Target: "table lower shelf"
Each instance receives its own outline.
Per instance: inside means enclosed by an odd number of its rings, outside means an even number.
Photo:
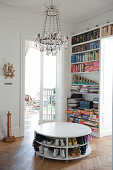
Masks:
[[[45,158],[59,160],[71,160],[80,159],[87,156],[91,153],[91,149],[90,144],[86,150],[86,154],[84,155],[80,155],[80,157],[75,156],[77,157],[73,157],[69,155],[67,157],[63,158],[59,157],[61,156],[59,154],[58,156],[54,158],[52,155],[54,153],[50,152],[50,154],[46,155],[42,154],[41,155],[39,151],[36,151],[37,154],[42,157]]]

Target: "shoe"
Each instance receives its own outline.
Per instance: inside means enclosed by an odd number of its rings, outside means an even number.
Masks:
[[[88,135],[89,139],[90,142],[92,140],[92,136],[90,135]]]
[[[69,153],[72,157],[76,157],[76,148],[71,148],[69,151]]]
[[[52,140],[48,139],[47,142],[48,145],[51,145],[52,144]]]
[[[78,157],[80,157],[81,153],[80,147],[77,147],[76,153]]]
[[[84,155],[85,155],[86,151],[86,145],[82,146],[81,147],[81,154]]]
[[[68,139],[68,146],[72,146],[72,140],[70,139]]]
[[[55,146],[58,147],[59,145],[59,139],[56,139],[55,142]]]
[[[44,148],[41,144],[39,147],[39,151],[41,155],[42,154],[44,153]]]
[[[73,140],[73,145],[77,145],[77,141],[75,137]]]
[[[86,144],[87,140],[86,142],[86,137],[85,136],[81,137],[83,138],[83,143]]]
[[[35,138],[38,142],[42,142],[43,140],[43,136],[38,134],[35,134]]]
[[[44,155],[48,155],[49,148],[48,147],[44,147]]]
[[[58,149],[54,149],[53,156],[55,159],[57,157],[58,153]]]
[[[46,140],[44,139],[42,143],[45,144],[46,144]]]
[[[60,139],[60,146],[63,147],[65,146],[65,144],[63,140],[64,139]]]
[[[89,142],[89,138],[87,134],[86,139],[86,143],[88,143]]]
[[[64,149],[60,149],[60,154],[61,158],[63,158],[64,160],[65,156],[65,150]]]
[[[33,146],[35,150],[35,151],[39,151],[39,145],[34,138],[33,142]]]
[[[77,143],[80,144],[84,144],[84,142],[83,137],[77,137],[76,140],[77,138]]]

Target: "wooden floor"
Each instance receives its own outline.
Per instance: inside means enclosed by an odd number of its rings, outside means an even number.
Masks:
[[[112,168],[112,136],[110,136],[102,138],[93,138],[93,140],[91,143],[92,151],[90,155],[89,156],[79,160],[70,161],[67,163],[64,161],[58,161],[46,159],[44,160],[40,157],[36,155],[36,157],[32,146],[33,134],[33,126],[31,126],[33,123],[34,118],[36,122],[36,120],[37,116],[35,114],[31,116],[29,113],[26,117],[25,130],[25,137],[19,138],[16,139],[16,142],[7,144],[8,143],[0,142],[0,170],[91,170],[89,169],[96,170],[111,170]]]

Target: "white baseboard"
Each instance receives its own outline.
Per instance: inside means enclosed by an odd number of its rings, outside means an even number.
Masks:
[[[18,126],[17,128],[13,128],[12,131],[12,136],[19,137],[21,136],[20,132],[20,128]],[[7,136],[7,130],[3,129],[5,130],[0,130],[0,140],[1,140]]]
[[[104,137],[107,136],[112,135],[112,130],[113,129],[102,132],[101,133],[100,137]]]

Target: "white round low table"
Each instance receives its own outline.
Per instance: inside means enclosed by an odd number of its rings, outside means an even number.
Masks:
[[[81,124],[65,122],[54,122],[50,123],[45,123],[37,126],[37,128],[35,130],[35,138],[37,134],[38,135],[41,135],[41,137],[46,137],[52,139],[54,142],[57,139],[63,139],[65,141],[66,145],[63,147],[59,146],[56,148],[61,148],[66,150],[66,157],[63,159],[59,156],[58,155],[55,159],[52,155],[53,154],[48,155],[40,154],[40,152],[38,151],[36,151],[39,156],[41,156],[52,159],[60,160],[70,160],[82,158],[89,155],[91,152],[91,148],[89,144],[89,142],[84,144],[80,144],[69,146],[68,145],[68,139],[77,137],[81,137],[86,136],[91,134],[91,128],[87,126]],[[87,145],[87,147],[85,155],[80,155],[80,157],[73,157],[68,154],[68,150],[71,148],[77,147],[80,146],[84,146],[82,145]],[[49,145],[43,143],[43,142],[36,140],[37,143],[42,146],[51,148],[55,148],[57,147],[53,144]]]

